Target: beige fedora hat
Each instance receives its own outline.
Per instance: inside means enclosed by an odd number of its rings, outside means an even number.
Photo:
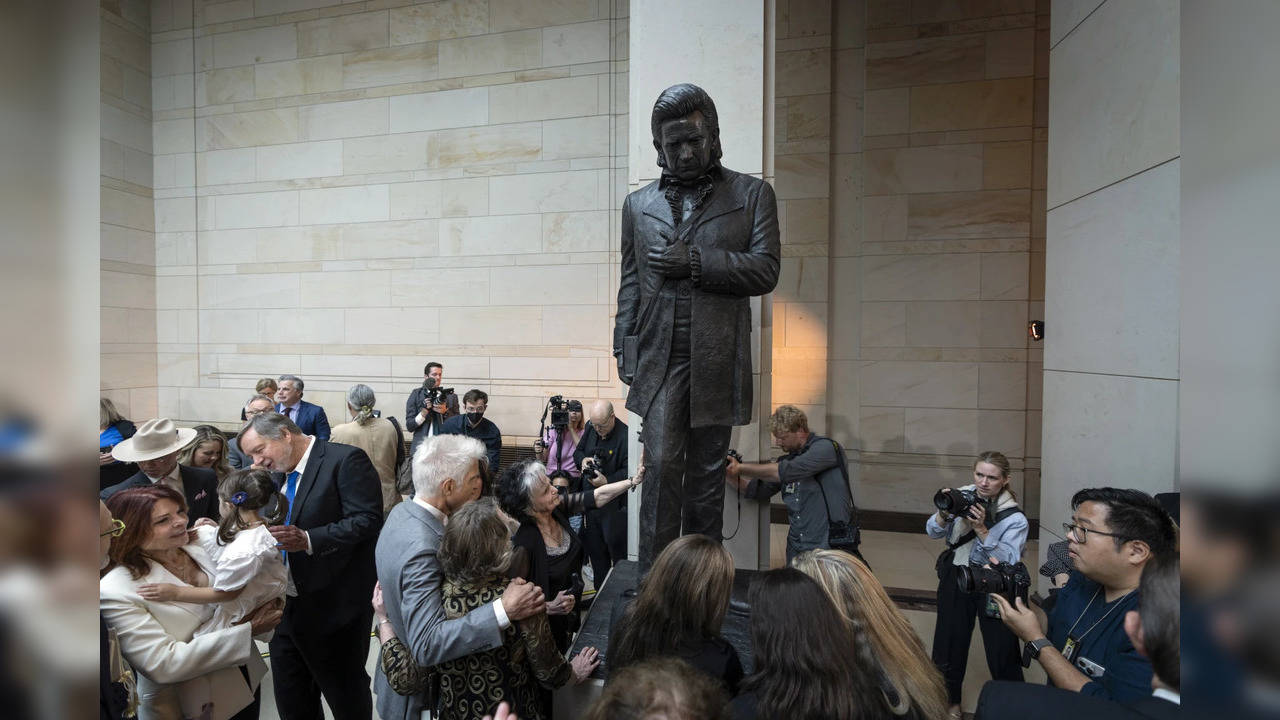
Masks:
[[[179,450],[195,439],[197,432],[192,428],[178,428],[167,417],[147,421],[140,426],[134,436],[115,445],[111,452],[115,459],[124,462],[138,462],[159,458]]]

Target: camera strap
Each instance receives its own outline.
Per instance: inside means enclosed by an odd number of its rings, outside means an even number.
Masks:
[[[946,542],[946,546],[948,550],[954,550],[977,538],[976,532],[971,529],[963,535],[954,543]],[[1021,512],[1021,508],[1015,505],[1004,510],[997,512],[992,523],[992,527],[1012,515]]]

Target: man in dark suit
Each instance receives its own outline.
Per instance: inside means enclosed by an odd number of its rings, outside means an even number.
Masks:
[[[330,426],[324,409],[320,406],[302,400],[304,388],[303,380],[293,375],[280,375],[276,397],[276,411],[289,419],[306,434],[314,436],[318,440],[330,440]]]
[[[630,386],[625,407],[642,418],[647,480],[643,485],[640,519],[640,565],[646,569],[657,554],[680,534],[700,533],[721,541],[726,454],[732,426],[748,424],[752,415],[751,298],[774,290],[781,260],[775,193],[766,182],[722,167],[717,113],[711,98],[699,87],[683,83],[664,90],[653,107],[650,124],[662,178],[627,196],[622,213],[621,270],[613,344],[620,379]]]
[[[277,707],[281,720],[322,720],[321,695],[337,720],[368,720],[372,712],[369,677],[365,670],[372,620],[370,599],[376,578],[374,551],[383,516],[380,479],[363,449],[310,437],[283,415],[268,412],[252,418],[239,435],[239,446],[258,467],[286,474],[281,490],[290,502],[285,524],[268,528],[285,553],[291,581],[283,618],[270,643],[272,670]]]
[[[204,517],[218,522],[220,518],[216,474],[211,469],[182,466],[177,461],[178,451],[195,439],[196,432],[189,428],[178,428],[167,418],[148,420],[139,428],[134,436],[114,445],[111,456],[121,461],[137,463],[140,471],[127,479],[101,491],[100,499],[104,500],[124,489],[149,486],[155,484],[165,484],[182,493],[187,500],[189,525]]]
[[[1123,703],[1043,685],[1002,681],[988,683],[983,689],[975,715],[976,720],[995,720],[1034,717],[1040,720],[1089,718],[1093,720],[1161,720],[1180,717],[1180,581],[1178,556],[1173,553],[1166,553],[1149,560],[1144,567],[1140,583],[1138,611],[1129,611],[1124,618],[1124,630],[1136,649],[1151,662],[1153,668],[1152,691],[1150,695]]]

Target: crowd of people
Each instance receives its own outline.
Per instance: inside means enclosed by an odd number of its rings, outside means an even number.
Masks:
[[[673,718],[959,718],[969,643],[977,621],[992,678],[978,702],[978,718],[1012,717],[1048,705],[1116,717],[1172,717],[1178,708],[1178,528],[1163,505],[1139,491],[1095,487],[1074,495],[1064,554],[1048,572],[1061,577],[1047,612],[1004,588],[965,589],[976,573],[1017,582],[1030,524],[1010,486],[1011,465],[1000,452],[984,452],[972,463],[973,484],[942,490],[967,500],[955,513],[941,508],[925,523],[927,536],[943,540],[932,654],[861,557],[855,507],[842,448],[810,430],[804,412],[784,404],[770,417],[770,429],[784,456],[775,463],[725,458],[725,482],[749,499],[781,494],[790,516],[785,567],[757,574],[747,594],[749,648],[735,648],[723,630],[734,587],[734,562],[718,538],[688,533],[664,547],[635,590],[609,609],[607,646],[570,654],[588,580],[603,582],[613,564],[625,557],[626,505],[645,473],[628,474],[627,429],[607,402],[567,402],[568,418],[537,438],[534,458],[500,467],[501,433],[484,415],[489,398],[477,388],[458,398],[443,385],[443,366],[432,362],[407,402],[404,425],[378,412],[373,389],[358,383],[345,394],[349,421],[331,427],[322,407],[303,401],[304,381],[292,375],[262,381],[242,407],[242,427],[232,439],[210,425],[182,429],[164,417],[135,425],[101,401],[103,717],[257,719],[266,666],[255,641],[266,643],[278,716],[320,720],[324,703],[334,718],[371,718],[375,706],[382,720],[552,717],[554,689],[603,674],[606,686],[587,717],[663,715]],[[1023,682],[1022,669],[1039,662],[1052,688]],[[373,679],[365,671],[372,632],[379,642]]]

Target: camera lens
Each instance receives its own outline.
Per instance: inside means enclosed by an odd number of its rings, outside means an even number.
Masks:
[[[954,505],[952,494],[947,490],[940,490],[934,495],[933,502],[936,508],[945,512],[953,512],[952,508]]]

